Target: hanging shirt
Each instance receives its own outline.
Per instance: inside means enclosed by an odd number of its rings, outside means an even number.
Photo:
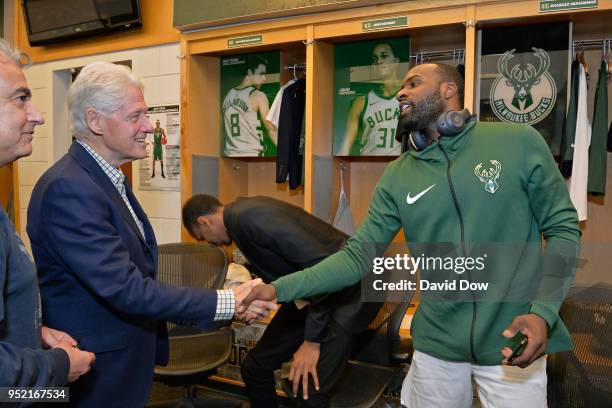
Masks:
[[[400,115],[399,104],[395,96],[386,98],[377,94],[371,90],[366,97],[365,108],[360,120],[360,127],[362,130],[360,141],[361,147],[360,156],[370,156],[399,155],[401,152],[401,144],[395,140],[395,133]]]
[[[279,127],[280,113],[284,90],[289,86],[296,82],[298,79],[292,79],[280,88],[276,95],[274,100],[269,110],[268,114],[266,118],[269,122],[273,123],[277,128]]]
[[[605,60],[601,60],[599,75],[596,91],[592,126],[591,143],[589,154],[588,192],[594,194],[601,195],[605,194],[607,167],[607,150],[606,152],[608,118],[607,113],[608,109],[607,76],[607,65]]]
[[[591,136],[591,127],[588,119],[587,106],[587,95],[586,74],[583,65],[580,65],[578,98],[577,103],[576,130],[575,129],[574,151],[572,167],[572,174],[569,183],[570,198],[577,211],[579,221],[587,220],[587,190],[589,159],[588,155]]]
[[[580,72],[579,68],[580,64],[577,60],[573,60],[571,68],[571,75],[570,92],[569,96],[570,100],[567,111],[560,147],[559,167],[562,174],[566,178],[571,176],[572,172],[572,162],[574,154],[574,145],[576,126],[577,103],[579,82]]]
[[[250,95],[256,90],[252,85],[241,89],[232,88],[227,94],[223,102],[222,108],[225,130],[225,143],[224,156],[258,156],[262,153],[264,148],[262,140],[263,136],[261,125],[257,112],[253,111],[250,104]]]
[[[284,183],[289,177],[289,189],[295,189],[302,184],[302,172],[303,152],[300,148],[304,118],[305,100],[305,79],[299,79],[284,89],[282,99],[278,129],[278,138],[276,162],[276,183]]]

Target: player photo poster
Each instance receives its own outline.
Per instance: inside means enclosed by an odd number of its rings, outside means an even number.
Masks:
[[[221,58],[221,113],[222,133],[221,154],[226,157],[251,157],[276,156],[277,127],[265,119],[272,103],[280,87],[280,50],[262,53],[227,56]]]
[[[400,154],[401,146],[394,138],[399,116],[399,103],[394,97],[401,87],[403,77],[409,68],[410,42],[408,37],[395,38],[339,44],[335,46],[334,81],[333,151],[334,156],[395,156]]]
[[[480,120],[528,124],[536,128],[549,144],[553,155],[558,155],[563,128],[567,100],[568,52],[570,37],[569,22],[489,28],[482,30],[480,93]]]
[[[145,159],[139,160],[140,190],[171,191],[180,191],[180,175],[181,171],[180,148],[180,122],[179,105],[148,107],[147,114],[154,128],[153,133],[146,134],[146,143],[147,155]]]

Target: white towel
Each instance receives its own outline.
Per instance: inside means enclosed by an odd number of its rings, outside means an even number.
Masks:
[[[333,222],[333,226],[339,230],[351,236],[355,234],[356,230],[354,219],[344,190],[343,183],[343,173],[341,169],[341,182],[340,193],[337,211]]]

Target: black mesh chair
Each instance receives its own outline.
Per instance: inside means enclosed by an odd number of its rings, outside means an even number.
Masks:
[[[155,366],[155,380],[171,386],[183,386],[185,390],[184,398],[178,405],[165,403],[152,404],[148,407],[173,406],[187,407],[210,406],[241,406],[241,402],[200,400],[196,396],[196,385],[201,384],[211,375],[215,373],[217,368],[226,362],[230,354],[232,345],[232,331],[230,327],[219,327],[210,331],[203,331],[190,326],[168,323],[170,354],[168,366]],[[159,245],[158,281],[177,286],[216,289],[222,289],[226,274],[228,263],[227,255],[223,249],[211,245],[181,243]]]
[[[364,408],[371,407],[389,386],[393,383],[400,388],[405,373],[401,365],[410,362],[412,355],[412,345],[410,341],[402,341],[399,332],[402,321],[412,299],[412,293],[402,303],[388,302],[384,303],[375,319],[369,324],[369,329],[357,337],[351,357],[341,377],[332,390],[330,398],[330,408]],[[295,399],[292,389],[292,382],[285,378],[282,383],[283,389],[289,398]]]
[[[560,308],[560,316],[570,331],[574,344],[574,350],[567,352],[557,353],[550,355],[547,362],[548,380],[548,406],[556,408],[576,407],[597,408],[612,408],[612,286],[602,283],[589,287],[574,287]]]

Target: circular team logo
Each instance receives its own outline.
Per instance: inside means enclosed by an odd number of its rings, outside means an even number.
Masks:
[[[554,106],[557,92],[554,80],[548,71],[550,64],[550,56],[542,49],[532,47],[535,56],[539,61],[538,68],[529,62],[524,66],[518,63],[510,67],[510,62],[514,55],[515,49],[505,52],[498,61],[498,75],[491,88],[490,95],[491,107],[494,113],[501,121],[514,123],[533,124],[543,120],[550,113]]]

